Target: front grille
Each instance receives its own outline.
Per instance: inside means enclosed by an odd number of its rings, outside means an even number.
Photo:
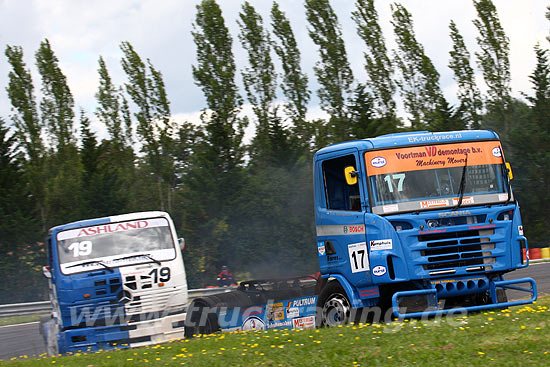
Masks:
[[[495,243],[491,242],[491,236],[494,235],[494,229],[485,229],[481,230],[472,230],[453,232],[446,232],[426,234],[418,236],[418,239],[423,248],[420,252],[422,259],[422,263],[423,269],[429,271],[432,276],[455,273],[460,268],[464,268],[468,272],[491,270],[492,266],[486,264],[493,264],[496,260],[492,252],[495,248]]]

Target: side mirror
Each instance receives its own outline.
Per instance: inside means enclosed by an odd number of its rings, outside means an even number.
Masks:
[[[504,163],[506,164],[506,168],[508,173],[508,177],[510,181],[513,180],[513,174],[511,166],[509,162]]]
[[[50,270],[48,266],[43,266],[42,268],[42,272],[44,276],[48,279],[51,279],[52,275]]]
[[[181,251],[184,251],[186,248],[186,244],[184,238],[178,238],[178,243],[181,249]]]
[[[358,173],[353,166],[349,166],[344,169],[344,170],[346,181],[348,185],[353,185],[357,184],[358,178]]]

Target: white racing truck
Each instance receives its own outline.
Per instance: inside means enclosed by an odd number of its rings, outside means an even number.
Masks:
[[[58,226],[50,229],[47,237],[48,255],[48,265],[43,268],[44,275],[49,279],[50,295],[53,310],[52,315],[42,321],[41,328],[50,354],[105,350],[158,343],[184,337],[185,306],[188,300],[188,290],[181,250],[182,239],[178,240],[171,217],[165,212],[152,211],[84,220]]]

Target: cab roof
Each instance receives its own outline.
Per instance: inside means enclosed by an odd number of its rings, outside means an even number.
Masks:
[[[328,146],[319,150],[315,155],[323,154],[350,148],[356,148],[361,151],[368,150],[373,150],[396,147],[422,145],[429,145],[441,143],[448,143],[464,141],[481,140],[499,140],[498,134],[490,130],[463,130],[461,131],[439,132],[417,131],[419,132],[408,132],[388,134],[377,137],[345,142]]]

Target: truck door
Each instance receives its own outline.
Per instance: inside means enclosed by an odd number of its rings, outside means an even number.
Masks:
[[[316,225],[319,261],[322,274],[341,274],[357,287],[367,284],[370,279],[370,268],[366,242],[364,218],[362,212],[366,206],[365,193],[360,175],[360,158],[357,149],[350,149],[331,154],[326,157],[321,156],[316,163]]]

